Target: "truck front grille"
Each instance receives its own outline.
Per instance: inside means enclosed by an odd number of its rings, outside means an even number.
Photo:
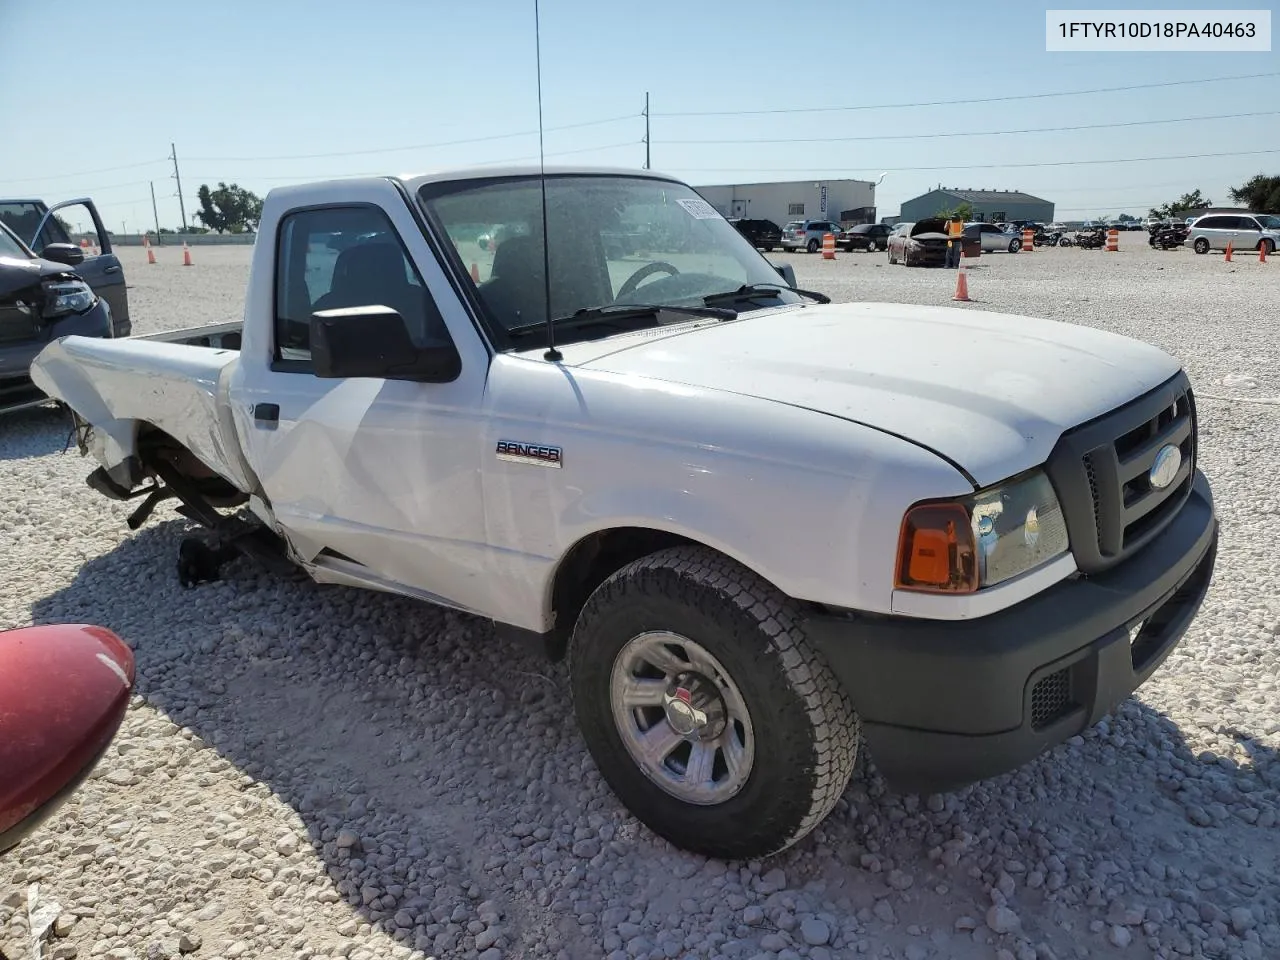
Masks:
[[[1060,498],[1078,568],[1086,574],[1106,570],[1146,544],[1166,526],[1188,498],[1194,479],[1197,450],[1197,422],[1194,396],[1184,372],[1129,404],[1064,434],[1050,458],[1046,469]],[[1158,453],[1168,445],[1177,449],[1181,462],[1171,481],[1159,489],[1151,483],[1151,470]]]

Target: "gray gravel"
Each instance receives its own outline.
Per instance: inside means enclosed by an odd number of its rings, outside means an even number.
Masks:
[[[771,862],[723,864],[678,852],[641,828],[602,785],[573,727],[565,674],[464,617],[402,599],[258,574],[240,561],[222,582],[183,592],[172,568],[185,523],[165,508],[134,536],[123,525],[127,511],[84,486],[89,463],[63,450],[65,424],[46,410],[0,420],[4,573],[0,586],[0,625],[92,620],[118,630],[139,655],[139,694],[110,755],[58,818],[0,864],[0,953],[26,957],[25,896],[30,883],[62,906],[45,957],[164,958],[308,957],[623,958],[986,958],[1159,957],[1272,958],[1280,955],[1280,710],[1280,600],[1274,539],[1280,500],[1280,264],[1146,250],[1140,235],[1121,235],[1122,252],[1054,250],[983,256],[968,275],[975,306],[1056,318],[1138,335],[1176,353],[1188,366],[1202,402],[1203,456],[1224,523],[1218,571],[1202,614],[1163,669],[1101,725],[1020,771],[945,797],[890,797],[866,760],[833,815],[799,846]],[[194,247],[191,269],[171,250],[156,267],[124,249],[138,332],[227,319],[240,311],[249,250]],[[800,283],[843,297],[949,305],[954,273],[888,266],[883,255],[839,254],[836,262],[792,254]]]

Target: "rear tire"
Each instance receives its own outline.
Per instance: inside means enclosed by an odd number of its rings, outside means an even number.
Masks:
[[[810,239],[806,246],[807,253],[815,253],[819,248],[819,242],[815,239]]]
[[[808,645],[795,604],[753,572],[705,547],[684,546],[656,552],[615,572],[589,598],[573,631],[569,652],[574,708],[583,738],[604,780],[624,805],[650,829],[682,849],[719,859],[749,859],[770,856],[801,840],[830,812],[850,779],[860,739],[859,719],[830,669]],[[657,737],[660,747],[645,758],[644,737]],[[689,776],[700,759],[702,775]],[[681,737],[681,728],[703,726]]]

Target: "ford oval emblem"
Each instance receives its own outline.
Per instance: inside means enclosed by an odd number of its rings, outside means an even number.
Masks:
[[[1153,489],[1164,489],[1172,483],[1181,466],[1181,453],[1177,446],[1170,444],[1166,444],[1157,452],[1149,472],[1149,481]]]

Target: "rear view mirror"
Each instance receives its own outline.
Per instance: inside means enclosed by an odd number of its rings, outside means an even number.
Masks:
[[[127,711],[134,681],[134,656],[121,639],[105,628],[82,624],[62,624],[0,631],[0,785],[0,855],[11,849],[54,814],[85,779],[109,747]]]
[[[49,243],[41,249],[39,256],[48,260],[74,266],[81,264],[85,258],[83,249],[73,243]]]
[[[314,374],[321,378],[367,377],[424,382],[451,382],[461,374],[461,358],[454,344],[450,341],[421,346],[414,343],[403,317],[395,310],[380,304],[319,311],[312,314],[310,320],[310,344]]]
[[[794,268],[790,263],[780,264],[773,263],[774,268],[784,279],[789,287],[795,288],[796,282]]]

